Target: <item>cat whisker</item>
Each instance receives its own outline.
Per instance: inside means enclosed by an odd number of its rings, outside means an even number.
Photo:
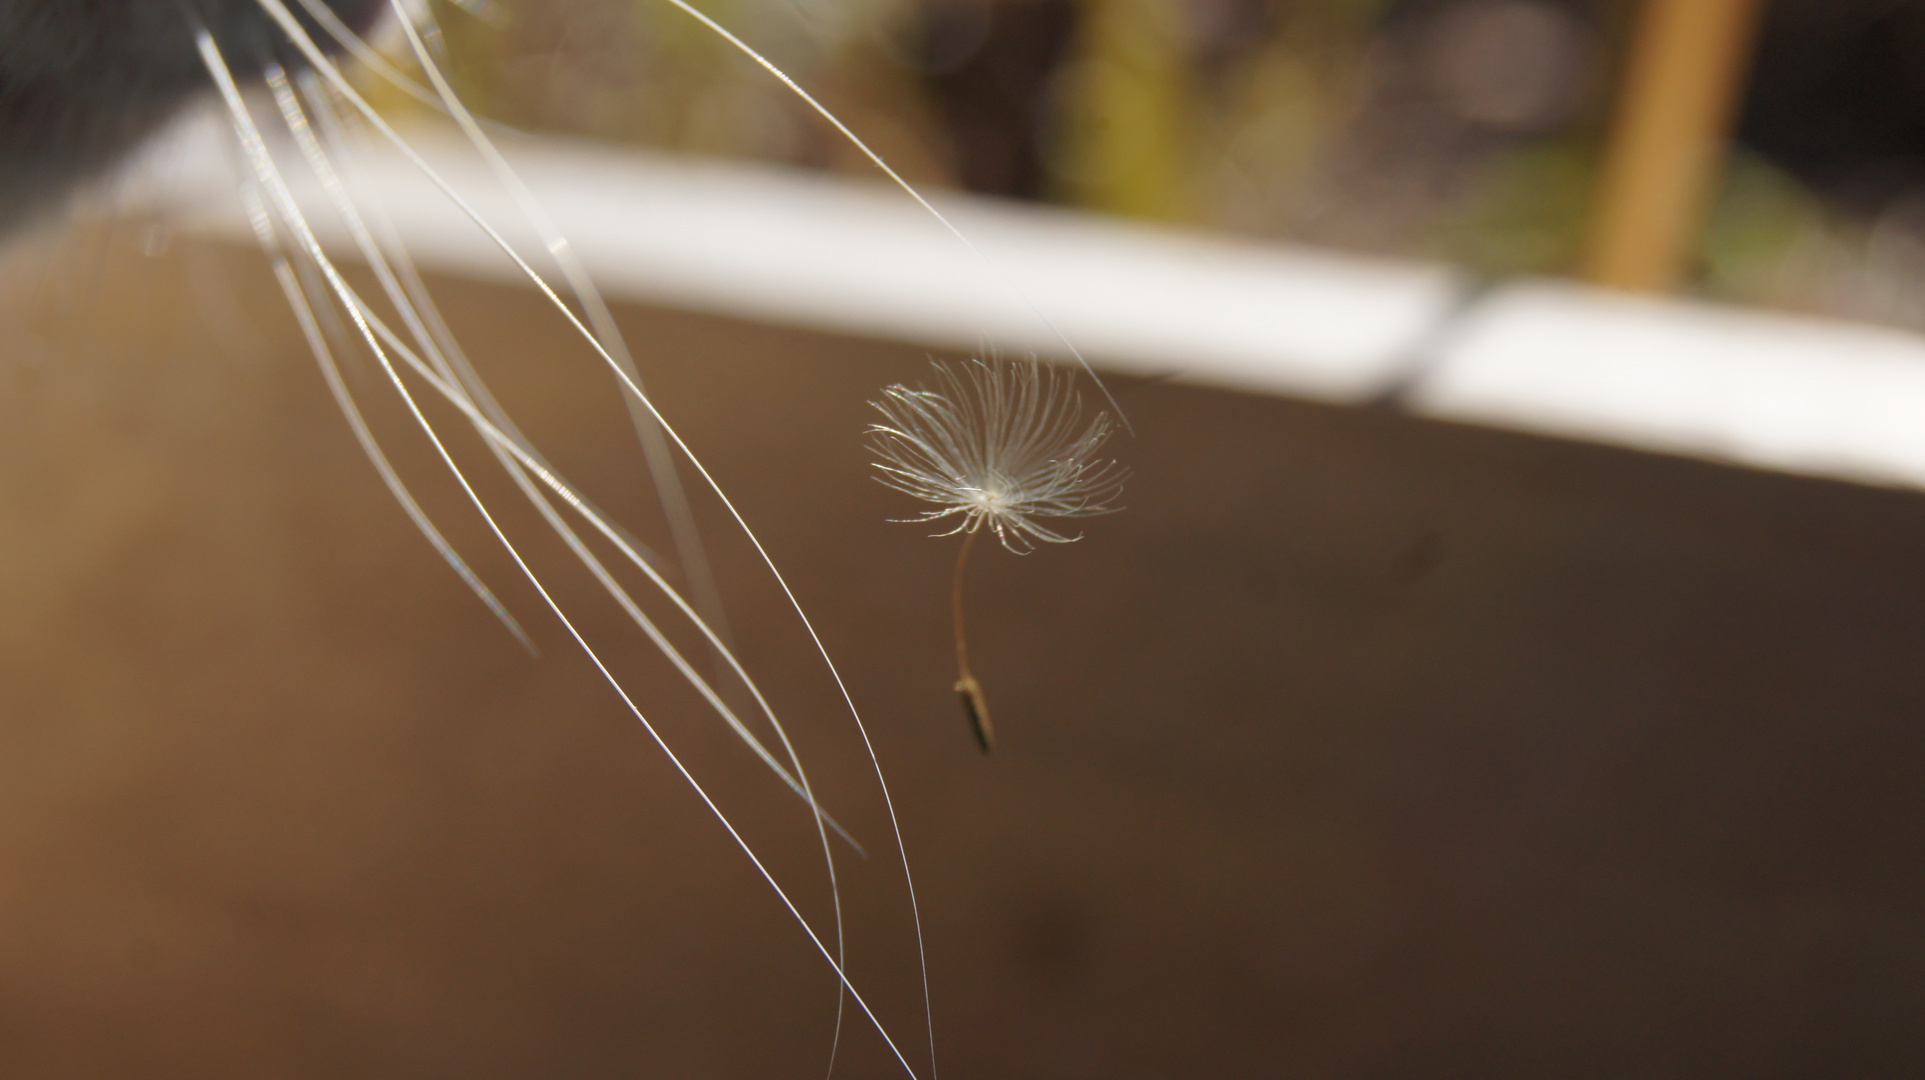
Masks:
[[[283,70],[271,66],[266,76],[291,134],[351,233],[363,257],[432,366],[449,385],[494,401],[465,360],[459,373],[447,356],[451,338],[444,343],[445,328],[424,288],[405,289],[389,259],[389,254],[378,244],[310,126]],[[781,766],[710,687],[687,663],[565,523],[532,484],[518,462],[490,440],[484,440],[508,474],[570,548],[638,626],[759,758],[812,807],[816,804],[807,787]],[[827,814],[828,825],[860,852],[862,848]],[[325,98],[310,97],[318,115],[327,116]],[[500,428],[505,417],[496,403],[487,410]],[[432,333],[426,317],[431,312],[444,334]]]
[[[898,817],[870,737],[846,684],[796,595],[738,508],[655,406],[542,276],[423,159],[352,87],[309,37],[281,0],[256,0],[309,62],[381,136],[390,142],[502,251],[631,391],[700,476],[744,534],[784,594],[836,684],[845,706],[854,720],[875,770],[890,818],[896,847],[900,855],[915,923],[926,1020],[930,1033],[933,1063],[933,1016],[928,989],[927,962],[919,910]]]
[[[401,345],[390,329],[377,335],[375,315],[339,273],[312,232],[280,174],[211,35],[202,29],[197,35],[197,47],[233,119],[236,135],[260,185],[283,225],[293,235],[297,248],[315,263],[360,332],[399,395],[473,505],[538,594],[671,763],[747,857],[835,973],[841,985],[862,1010],[910,1077],[916,1075],[884,1026],[787,893],[723,811],[679,758],[515,548],[468,482],[381,347],[382,340]],[[411,366],[478,426],[486,421],[458,387],[451,386],[408,349]],[[505,436],[495,430],[496,443],[523,457]],[[267,239],[273,252],[280,250],[270,229]]]
[[[1012,292],[1067,350],[1099,389],[1127,432],[1134,433],[1121,407],[1081,352],[1030,296],[960,229],[838,117],[776,65],[736,35],[685,0],[665,0],[698,21],[775,78],[829,124],[894,184],[931,215],[974,256],[989,274]]]
[[[244,198],[249,204],[249,215],[268,250],[272,271],[281,287],[330,390],[363,451],[418,530],[488,609],[532,655],[539,651],[526,632],[434,526],[388,461],[344,382],[314,311],[316,306],[276,243],[257,189],[251,183],[244,186]]]
[[[391,0],[418,63],[430,80],[443,110],[451,116],[492,172],[555,261],[563,279],[582,310],[597,341],[619,371],[622,396],[665,515],[693,604],[725,643],[731,638],[720,591],[668,442],[644,394],[638,370],[613,314],[568,240],[449,85],[438,64],[402,11],[403,0]]]

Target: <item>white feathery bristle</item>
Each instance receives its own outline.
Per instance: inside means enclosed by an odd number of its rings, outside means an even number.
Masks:
[[[873,405],[886,420],[869,428],[883,483],[937,506],[910,521],[928,522],[957,517],[956,526],[939,536],[974,531],[987,524],[1007,549],[1022,554],[1038,542],[1063,543],[1079,539],[1044,526],[1042,520],[1093,516],[1115,512],[1126,473],[1116,462],[1095,456],[1114,428],[1109,414],[1100,412],[1084,426],[1081,400],[1071,384],[1071,376],[1032,358],[1018,361],[971,359],[958,371],[942,363],[933,364],[940,380],[937,390],[891,385]]]

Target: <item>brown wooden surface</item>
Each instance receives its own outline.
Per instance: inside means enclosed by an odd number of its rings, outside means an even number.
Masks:
[[[1001,753],[984,760],[954,705],[945,598],[953,545],[886,520],[910,509],[865,475],[865,398],[922,367],[922,350],[631,308],[622,314],[652,384],[790,572],[872,724],[920,876],[944,1077],[1345,1077],[1906,1076],[1925,1055],[1925,498],[1360,412],[1119,378],[1113,386],[1140,434],[1118,448],[1135,471],[1126,514],[1090,523],[1084,543],[1020,558],[985,550],[970,579],[974,659],[997,714]],[[535,602],[389,407],[374,414],[425,503],[530,626],[546,652],[529,660],[439,564],[360,458],[253,255],[181,247],[144,259],[129,231],[9,280],[0,369],[0,1068],[5,1077],[821,1076],[835,1011],[832,981],[763,887]],[[536,439],[646,539],[662,530],[625,495],[643,474],[612,393],[522,292],[452,284],[447,309]],[[888,829],[833,691],[738,542],[716,544],[742,648],[794,722],[829,806],[880,851]],[[807,828],[787,798],[691,707],[575,573],[557,584],[774,859],[814,916],[826,910]],[[900,885],[883,857],[846,868],[854,974],[906,1044],[919,1044],[914,961]],[[838,1076],[891,1075],[875,1039],[852,1024]],[[223,305],[226,280],[252,329]]]

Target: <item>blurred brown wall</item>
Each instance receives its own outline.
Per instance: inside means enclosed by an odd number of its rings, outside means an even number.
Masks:
[[[951,545],[887,520],[910,510],[865,474],[866,397],[923,369],[922,350],[631,307],[621,312],[652,387],[790,573],[870,723],[919,876],[943,1076],[1609,1077],[1910,1075],[1925,1048],[1925,797],[1918,781],[1925,742],[1925,503],[1918,496],[1153,381],[1112,380],[1139,435],[1118,448],[1134,472],[1127,509],[1069,548],[982,559],[970,581],[976,665],[996,704],[1003,754],[978,755],[951,698],[945,600]],[[0,365],[0,1074],[22,1077],[814,1076],[825,1067],[835,1012],[834,982],[769,894],[513,573],[392,406],[370,409],[425,504],[534,631],[544,656],[524,657],[413,532],[356,450],[253,255],[176,244],[148,257],[131,227],[9,279]],[[715,546],[743,650],[795,727],[825,801],[875,852],[843,863],[854,978],[920,1062],[914,944],[881,806],[834,691],[740,542]],[[537,441],[646,540],[659,529],[636,493],[642,472],[607,380],[567,346],[530,294],[446,282],[448,313]],[[828,915],[814,838],[796,804],[715,728],[519,512],[503,516],[651,709],[819,920]],[[878,1040],[850,1020],[840,1076],[890,1075]],[[382,382],[364,361],[355,385],[378,403]]]

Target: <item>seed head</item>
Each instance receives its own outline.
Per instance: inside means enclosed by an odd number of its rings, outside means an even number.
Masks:
[[[885,418],[868,429],[883,483],[937,506],[910,521],[957,519],[955,527],[940,535],[973,532],[987,524],[1006,548],[1019,554],[1033,549],[1036,541],[1062,543],[1079,539],[1044,526],[1041,520],[1093,516],[1113,512],[1126,474],[1114,461],[1094,457],[1113,429],[1109,415],[1100,413],[1084,425],[1081,402],[1068,376],[1037,361],[971,360],[957,370],[940,362],[933,365],[939,380],[935,389],[891,385],[873,405]]]

